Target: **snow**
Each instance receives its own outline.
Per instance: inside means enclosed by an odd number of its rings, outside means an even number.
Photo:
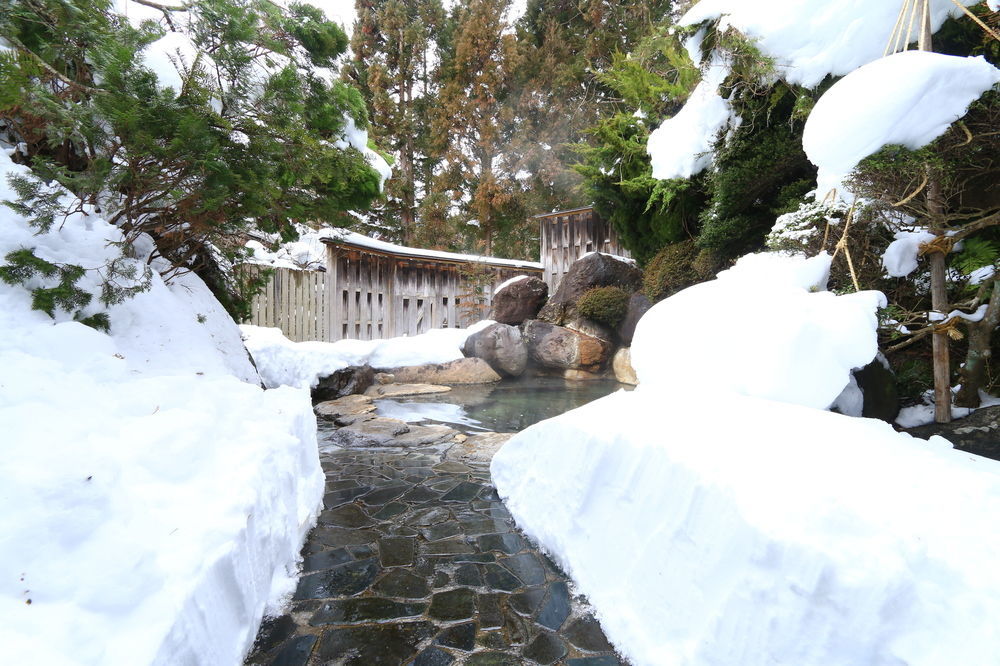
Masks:
[[[994,278],[996,274],[996,266],[985,266],[972,271],[969,275],[969,284],[974,285],[978,285],[987,280],[990,280]]]
[[[279,329],[246,325],[240,325],[247,346],[267,387],[288,386],[308,389],[316,386],[320,379],[346,367],[365,365],[380,369],[448,362],[463,358],[462,348],[468,336],[496,322],[484,319],[465,329],[454,328],[432,329],[420,335],[369,341],[346,339],[331,343],[314,341],[296,343],[287,339]]]
[[[1000,555],[1000,534],[993,528],[1000,505],[1000,463],[956,452],[942,437],[927,442],[894,432],[886,422],[845,416],[824,410],[848,383],[848,371],[875,356],[875,294],[836,296],[822,291],[830,259],[771,256],[747,257],[712,283],[694,286],[657,304],[638,324],[632,354],[641,385],[631,393],[619,392],[515,434],[493,459],[492,478],[519,526],[568,572],[592,604],[610,640],[633,665],[850,666],[857,664],[911,664],[992,663],[1000,644],[991,619],[1000,609],[1000,576],[993,564]]]
[[[178,93],[182,90],[184,82],[183,74],[193,65],[198,54],[198,49],[187,35],[177,32],[167,32],[164,36],[150,44],[141,53],[142,63],[156,74],[161,86],[165,88],[169,87]]]
[[[692,391],[699,386],[711,394],[721,391],[782,401],[822,409],[829,407],[849,382],[851,368],[864,367],[877,355],[876,308],[885,303],[882,294],[870,291],[838,296],[824,290],[831,260],[827,254],[808,259],[777,254],[758,254],[744,257],[731,269],[720,273],[716,280],[696,285],[654,306],[639,322],[632,348],[632,362],[641,385],[654,387],[675,383],[680,376]],[[691,336],[687,326],[675,326],[678,321],[700,322],[698,336]],[[702,323],[717,320],[724,311],[724,320],[712,327]],[[706,362],[721,370],[707,373]],[[665,354],[664,349],[683,350],[683,353]],[[730,322],[738,322],[738,328],[731,327]]]
[[[345,113],[345,127],[343,136],[334,143],[335,146],[344,149],[352,147],[361,152],[369,164],[379,175],[379,185],[381,191],[385,182],[391,177],[392,169],[383,157],[369,147],[368,131],[358,128],[353,118]]]
[[[454,261],[482,263],[489,265],[519,268],[534,268],[539,269],[543,267],[541,263],[476,255],[472,255],[425,249],[407,247],[388,242],[370,238],[361,234],[343,229],[330,229],[325,237],[336,243],[343,243],[400,255],[427,258],[435,258]]]
[[[919,249],[921,245],[933,241],[937,236],[925,230],[909,231],[897,231],[894,236],[895,240],[891,242],[882,255],[882,265],[890,277],[905,277],[914,271],[918,266]]]
[[[861,160],[887,145],[898,144],[914,150],[926,145],[944,133],[950,125],[964,115],[969,105],[1000,81],[1000,70],[988,63],[982,56],[965,58],[921,51],[905,51],[875,61],[852,72],[836,83],[818,100],[805,125],[803,136],[803,147],[809,159],[819,167],[818,192],[825,192],[834,188],[842,189],[841,182]]]
[[[882,57],[900,10],[902,0],[839,0],[835,2],[818,3],[801,0],[700,0],[679,21],[680,26],[690,26],[724,17],[724,25],[737,29],[753,41],[763,54],[774,59],[780,76],[790,83],[813,88],[829,74],[841,76]],[[959,16],[963,11],[950,0],[931,0],[931,31],[936,31],[948,17]],[[966,6],[975,4],[980,0],[959,0]],[[917,40],[914,30],[912,41]]]
[[[239,664],[252,643],[266,607],[273,610],[293,587],[299,548],[319,509],[324,488],[309,392],[288,388],[264,392],[240,342],[240,331],[198,277],[188,273],[167,285],[155,271],[148,291],[109,309],[111,335],[86,327],[59,310],[54,320],[30,307],[31,295],[23,286],[0,286],[0,421],[3,425],[4,454],[0,460],[0,591],[0,630],[6,659],[12,663],[79,664]],[[25,246],[49,261],[98,267],[114,256],[121,233],[100,218],[77,213],[42,235],[4,206],[0,210],[0,256]],[[13,198],[5,174],[26,171],[0,152],[0,200]],[[99,288],[94,270],[77,283],[91,293]],[[151,247],[145,238],[135,245],[141,260]],[[101,309],[95,301],[84,314]]]
[[[654,179],[688,178],[708,168],[713,162],[712,147],[719,134],[727,128],[739,125],[740,119],[733,111],[728,101],[719,95],[719,87],[729,73],[729,67],[720,61],[710,66],[684,106],[676,115],[663,121],[662,125],[650,134],[646,149],[651,158]]]
[[[911,428],[934,423],[936,419],[934,394],[934,390],[928,390],[922,396],[919,404],[902,408],[896,418],[894,423],[903,428]],[[1000,405],[1000,398],[989,395],[984,391],[980,390],[980,408]],[[959,419],[969,415],[978,408],[965,408],[951,405],[951,419]],[[952,392],[957,392],[959,387],[954,387]]]
[[[494,293],[494,297],[498,294],[503,290],[509,286],[517,282],[531,278],[530,276],[524,275],[520,275],[511,278],[503,282],[495,288]]]

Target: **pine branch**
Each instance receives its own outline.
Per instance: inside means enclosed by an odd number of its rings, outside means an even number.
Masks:
[[[20,40],[12,35],[6,35],[4,38],[12,45],[19,50],[36,60],[45,70],[70,87],[78,88],[92,94],[106,94],[107,91],[100,89],[91,87],[73,80],[61,73],[39,56],[26,47]]]

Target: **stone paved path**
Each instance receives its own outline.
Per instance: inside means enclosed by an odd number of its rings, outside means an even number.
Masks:
[[[621,663],[582,600],[574,597],[567,577],[520,534],[491,484],[487,463],[445,461],[441,449],[328,449],[321,457],[328,480],[323,512],[305,545],[303,573],[288,614],[264,622],[247,663],[280,666],[411,664],[415,666],[553,664],[572,666],[612,666]]]

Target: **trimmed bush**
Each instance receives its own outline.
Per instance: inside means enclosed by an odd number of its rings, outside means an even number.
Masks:
[[[668,245],[661,249],[648,264],[644,272],[643,281],[644,292],[651,302],[655,303],[683,289],[706,279],[695,267],[695,262],[699,260],[700,251],[693,240],[687,240]]]
[[[579,316],[613,327],[618,325],[627,314],[630,294],[619,287],[611,286],[592,288],[583,293],[576,305]]]

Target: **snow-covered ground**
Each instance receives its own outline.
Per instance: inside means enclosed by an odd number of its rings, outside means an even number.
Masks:
[[[838,296],[822,291],[829,260],[768,257],[746,258],[716,281],[694,286],[654,306],[638,325],[632,354],[641,385],[632,393],[619,392],[516,434],[492,461],[493,479],[519,525],[567,570],[595,607],[608,637],[635,665],[730,665],[991,664],[1000,648],[991,620],[1000,610],[1000,535],[993,526],[1000,507],[1000,464],[956,451],[941,437],[927,442],[897,433],[883,422],[840,415],[824,410],[848,383],[849,370],[874,358],[877,294]]]
[[[314,341],[306,342],[291,342],[279,329],[245,325],[240,326],[247,347],[266,386],[271,387],[288,386],[308,389],[317,385],[319,379],[349,366],[367,365],[382,369],[437,363],[444,363],[463,358],[462,348],[468,336],[496,322],[484,319],[465,329],[454,328],[434,329],[419,335],[369,341],[346,339],[331,343]]]
[[[292,590],[299,548],[319,509],[325,481],[318,463],[315,424],[308,392],[292,388],[264,391],[242,345],[239,330],[198,277],[188,273],[167,286],[154,271],[150,290],[109,309],[111,335],[89,328],[57,310],[55,320],[31,307],[31,294],[22,286],[0,285],[0,430],[3,439],[0,479],[0,662],[15,664],[238,664],[251,645],[265,608]],[[0,257],[25,246],[47,261],[98,268],[114,256],[121,233],[98,217],[75,214],[39,236],[11,210],[0,206]],[[26,171],[0,150],[0,199],[13,199],[5,174]],[[91,269],[78,284],[96,293],[99,280]],[[95,298],[84,314],[102,309]]]

